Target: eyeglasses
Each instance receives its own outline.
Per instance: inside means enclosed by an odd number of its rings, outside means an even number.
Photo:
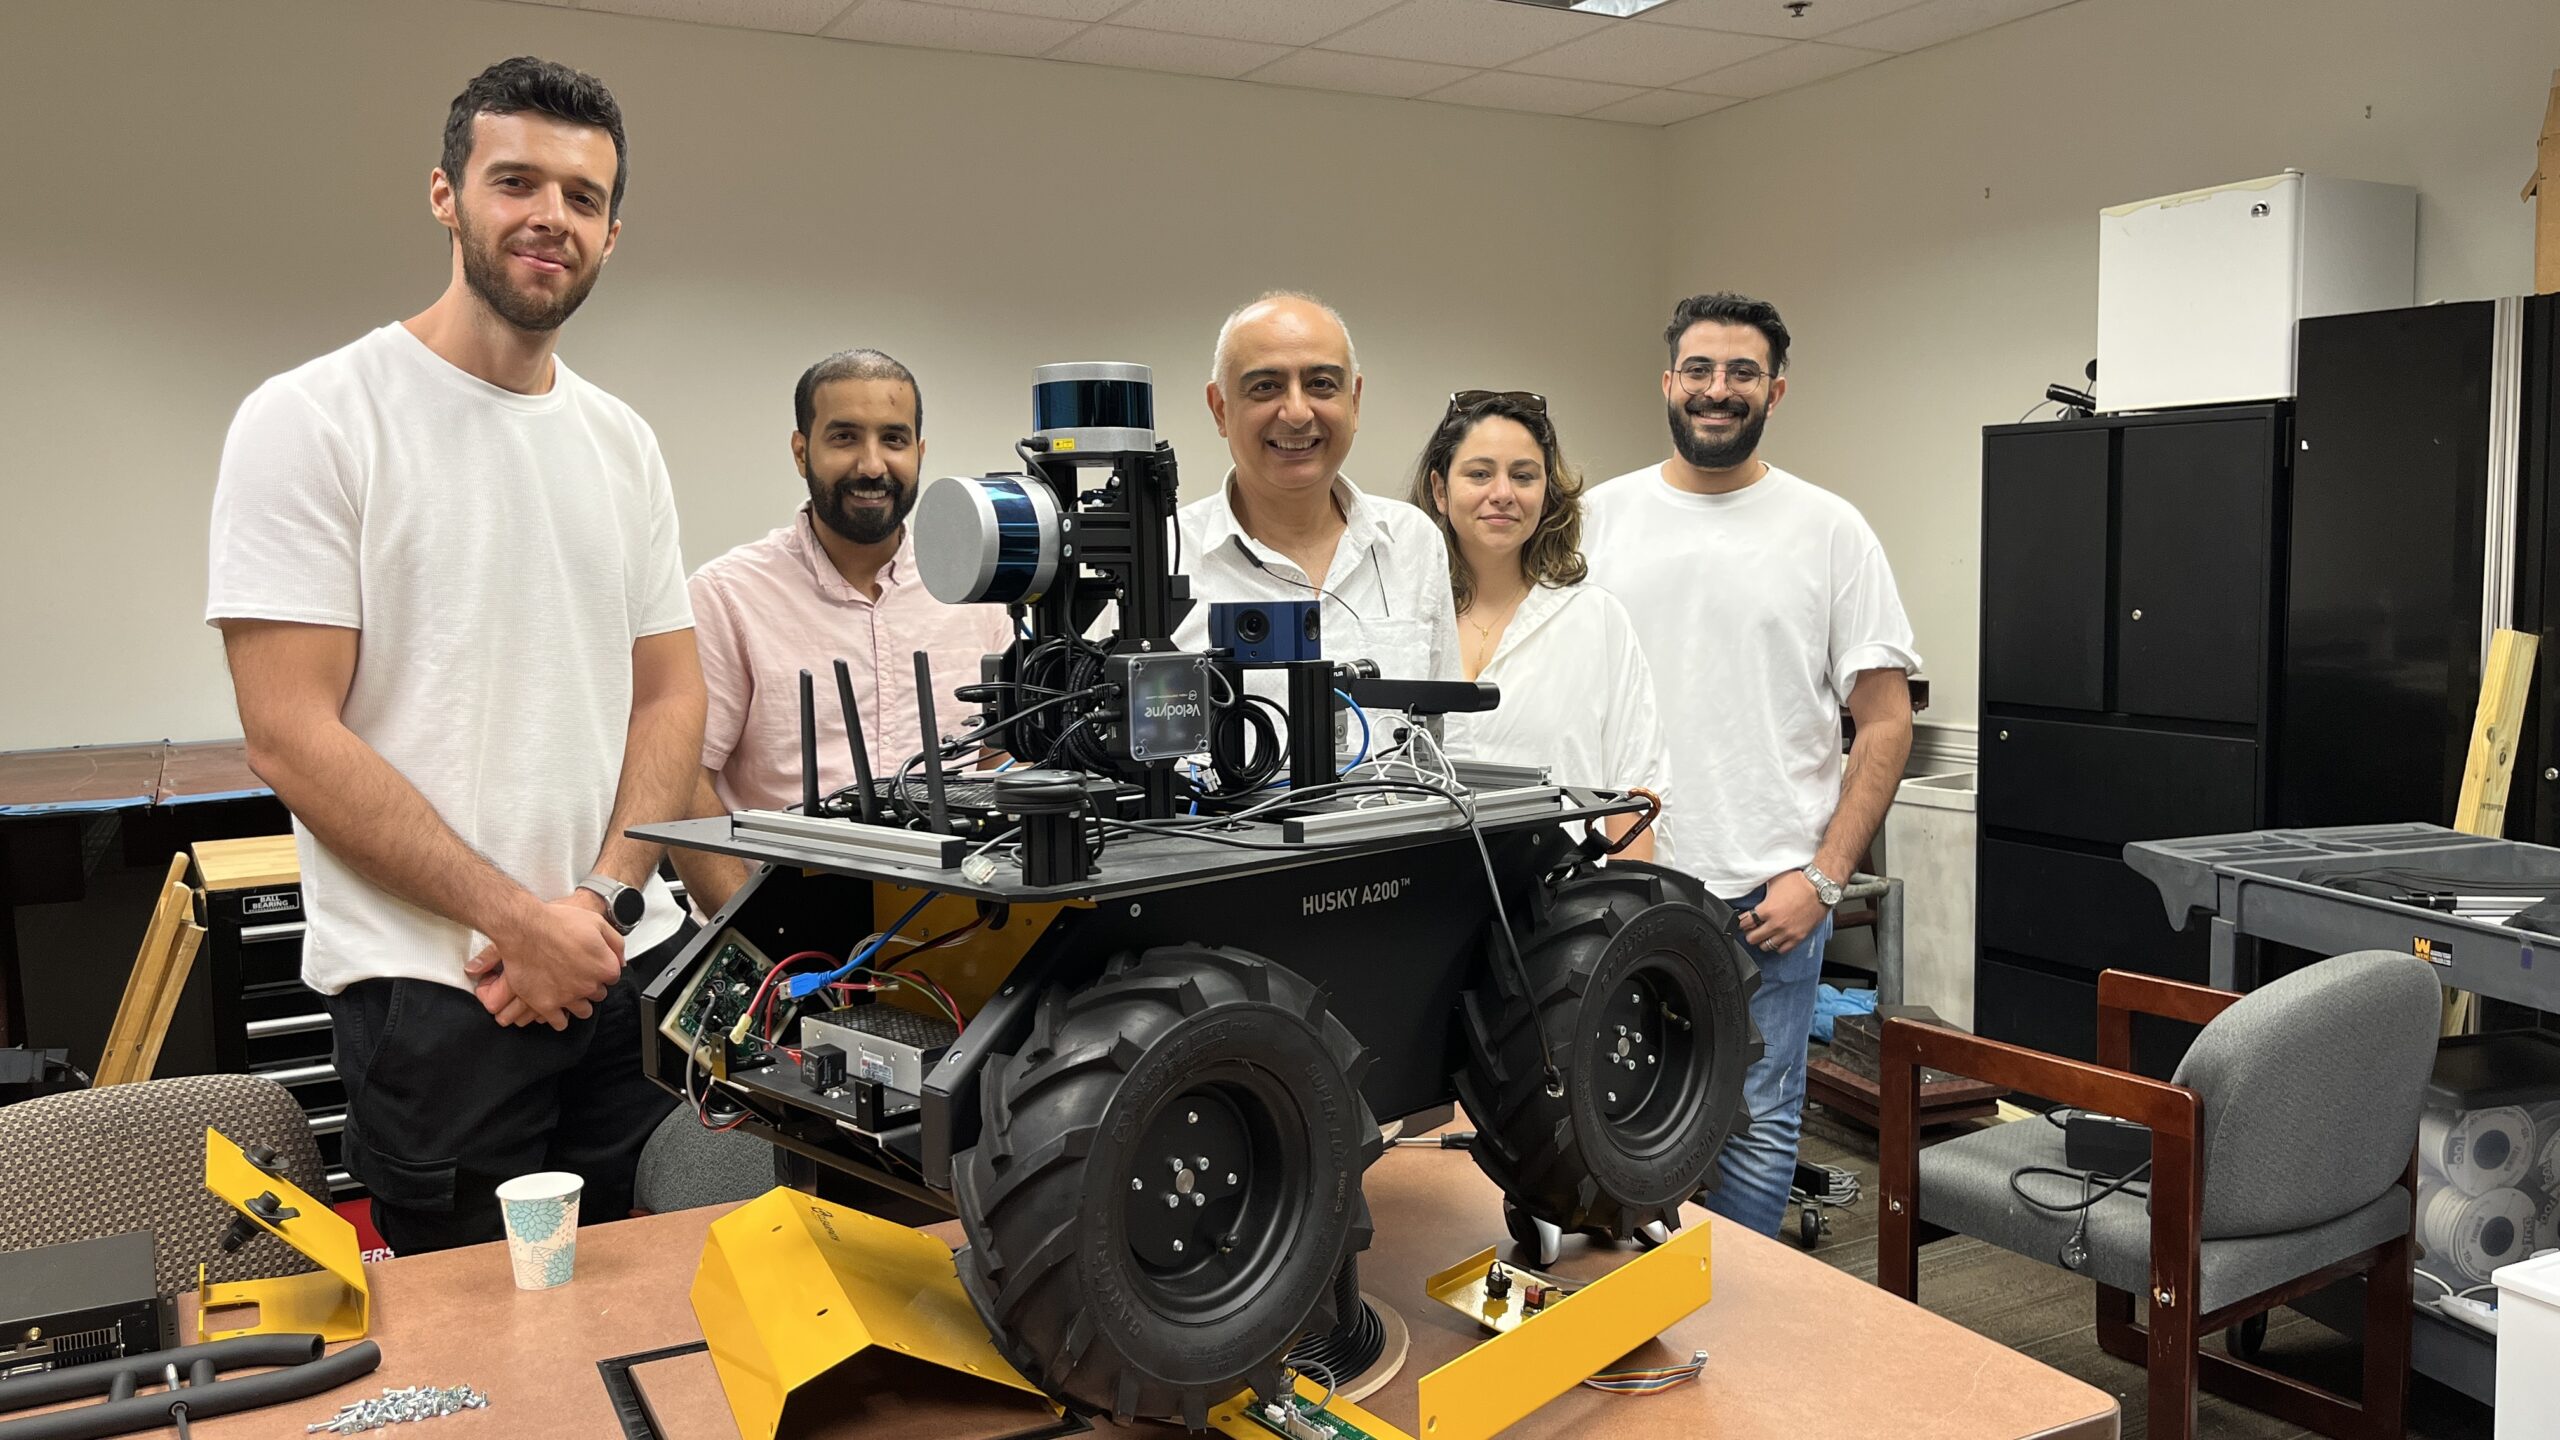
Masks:
[[[1720,367],[1715,362],[1701,360],[1683,364],[1676,372],[1683,386],[1693,393],[1701,393],[1711,386],[1717,371],[1721,368],[1729,386],[1738,391],[1754,389],[1769,378],[1769,372],[1753,362],[1742,360],[1726,362]]]
[[[1524,391],[1499,391],[1480,389],[1456,391],[1450,397],[1449,414],[1471,409],[1497,399],[1509,400],[1542,416],[1547,412],[1547,401],[1543,395]]]

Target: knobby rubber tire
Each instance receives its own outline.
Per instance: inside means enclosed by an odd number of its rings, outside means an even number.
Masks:
[[[962,1284],[1008,1361],[1067,1405],[1123,1420],[1164,1418],[1205,1430],[1209,1409],[1249,1385],[1276,1390],[1281,1356],[1299,1335],[1331,1326],[1333,1278],[1345,1255],[1368,1247],[1372,1229],[1361,1174],[1380,1151],[1379,1129],[1358,1087],[1368,1057],[1311,982],[1240,949],[1184,945],[1121,956],[1082,990],[1045,995],[1019,1052],[991,1059],[983,1084],[981,1142],[954,1160],[954,1193],[970,1244],[955,1257]],[[1201,1272],[1239,1250],[1248,1256],[1219,1299],[1178,1294],[1187,1280],[1140,1252],[1151,1217],[1132,1202],[1153,1202],[1166,1157],[1145,1151],[1150,1128],[1183,1111],[1197,1118],[1202,1094],[1266,1136],[1234,1212],[1249,1217],[1261,1199],[1274,1235],[1249,1234],[1240,1222],[1214,1260],[1185,1261]],[[1234,1162],[1221,1158],[1205,1185],[1223,1181]]]
[[[1459,1019],[1466,1052],[1454,1085],[1478,1133],[1471,1153],[1524,1217],[1548,1220],[1568,1232],[1600,1232],[1624,1239],[1654,1220],[1678,1229],[1681,1204],[1712,1183],[1716,1156],[1733,1131],[1749,1122],[1743,1077],[1764,1048],[1748,1009],[1760,977],[1726,907],[1688,875],[1622,859],[1603,867],[1583,865],[1540,884],[1518,942],[1530,989],[1523,995],[1507,956],[1491,957],[1486,982],[1463,997]],[[1661,1114],[1645,1129],[1605,1116],[1613,1087],[1635,1082],[1611,1049],[1609,1007],[1638,975],[1690,1029],[1673,1038],[1686,1057],[1683,1093],[1659,1092]],[[1545,1093],[1538,1026],[1567,1084],[1562,1098]]]

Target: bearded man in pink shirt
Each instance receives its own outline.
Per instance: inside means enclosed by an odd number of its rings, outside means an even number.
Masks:
[[[853,782],[851,756],[831,674],[836,659],[848,662],[874,776],[887,776],[924,747],[917,716],[913,653],[923,649],[931,658],[937,718],[971,712],[951,692],[979,681],[981,656],[1004,649],[1010,638],[1010,618],[1000,605],[944,605],[927,591],[917,573],[906,519],[916,500],[924,454],[920,391],[908,367],[878,350],[855,348],[811,365],[797,384],[790,450],[809,496],[791,522],[704,565],[689,581],[708,702],[695,816],[791,807],[802,796],[797,676],[805,668],[816,678],[820,791],[830,793]],[[706,913],[715,912],[748,877],[744,861],[700,851],[671,851],[692,898]]]

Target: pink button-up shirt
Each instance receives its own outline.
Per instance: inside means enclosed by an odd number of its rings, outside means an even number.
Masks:
[[[841,576],[815,536],[810,508],[805,503],[793,522],[705,564],[689,581],[708,702],[702,764],[715,773],[714,792],[732,809],[789,807],[801,799],[797,685],[799,670],[809,669],[816,684],[818,749],[822,792],[851,784],[852,766],[831,667],[837,658],[848,663],[874,777],[885,778],[924,746],[918,724],[913,653],[923,649],[931,658],[937,724],[952,735],[977,708],[955,700],[952,690],[980,681],[980,656],[1002,650],[1011,637],[1010,619],[1000,605],[946,605],[929,594],[916,570],[911,532],[878,577],[878,599],[868,598]]]

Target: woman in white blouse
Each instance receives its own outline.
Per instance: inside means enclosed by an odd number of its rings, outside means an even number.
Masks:
[[[1618,598],[1582,581],[1580,480],[1565,462],[1543,397],[1526,392],[1461,391],[1452,400],[1415,469],[1412,501],[1434,518],[1447,541],[1465,675],[1500,685],[1501,703],[1491,712],[1451,717],[1452,746],[1481,761],[1545,766],[1557,783],[1650,790],[1670,807],[1672,776],[1654,685],[1630,619]],[[1673,840],[1659,820],[1623,854],[1668,863]],[[1634,816],[1609,821],[1613,837],[1633,827]]]

